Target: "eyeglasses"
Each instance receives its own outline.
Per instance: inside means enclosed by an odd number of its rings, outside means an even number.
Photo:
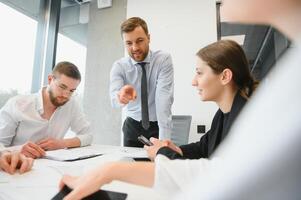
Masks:
[[[53,76],[55,85],[56,85],[59,90],[64,93],[68,95],[69,96],[73,96],[77,95],[76,90],[77,89],[73,89],[69,90],[67,86],[65,84],[61,83],[60,84],[58,80],[60,80],[55,76]]]

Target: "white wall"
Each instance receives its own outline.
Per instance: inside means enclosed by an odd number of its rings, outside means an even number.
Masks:
[[[179,0],[128,0],[127,11],[127,17],[138,16],[146,20],[148,24],[151,37],[151,49],[161,49],[171,53],[173,60],[175,71],[175,100],[173,106],[173,114],[186,115],[192,115],[192,124],[190,134],[190,141],[198,140],[200,136],[196,134],[197,130],[197,124],[206,124],[206,131],[210,127],[213,116],[218,107],[214,104],[201,102],[196,91],[190,84],[195,72],[195,55],[198,50],[209,43],[216,41],[217,34],[216,25],[216,8],[215,1],[211,0],[191,0],[187,1]]]

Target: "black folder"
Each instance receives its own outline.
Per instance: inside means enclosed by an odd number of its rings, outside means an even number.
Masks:
[[[83,200],[124,200],[127,198],[127,194],[125,193],[116,192],[112,191],[104,190],[98,190],[98,191],[92,194],[87,197],[83,198]],[[62,200],[66,195],[72,191],[69,187],[65,186],[64,186],[62,190],[57,193],[52,199],[53,200]]]

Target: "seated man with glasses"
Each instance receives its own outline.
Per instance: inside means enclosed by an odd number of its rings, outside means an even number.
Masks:
[[[73,64],[69,62],[59,62],[54,68],[52,72],[48,77],[48,85],[42,88],[38,93],[26,95],[19,95],[14,97],[7,101],[0,111],[0,142],[8,149],[18,149],[23,154],[28,157],[37,158],[44,156],[46,150],[52,150],[90,145],[92,141],[92,136],[90,133],[90,123],[86,120],[78,102],[74,97],[75,91],[81,80],[81,76],[77,67]],[[76,137],[64,139],[64,137],[69,128],[76,133]]]

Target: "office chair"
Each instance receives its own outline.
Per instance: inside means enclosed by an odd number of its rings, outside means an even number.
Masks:
[[[177,145],[180,146],[188,143],[190,129],[192,117],[191,115],[173,115],[172,118],[173,127],[171,137],[171,141]]]

